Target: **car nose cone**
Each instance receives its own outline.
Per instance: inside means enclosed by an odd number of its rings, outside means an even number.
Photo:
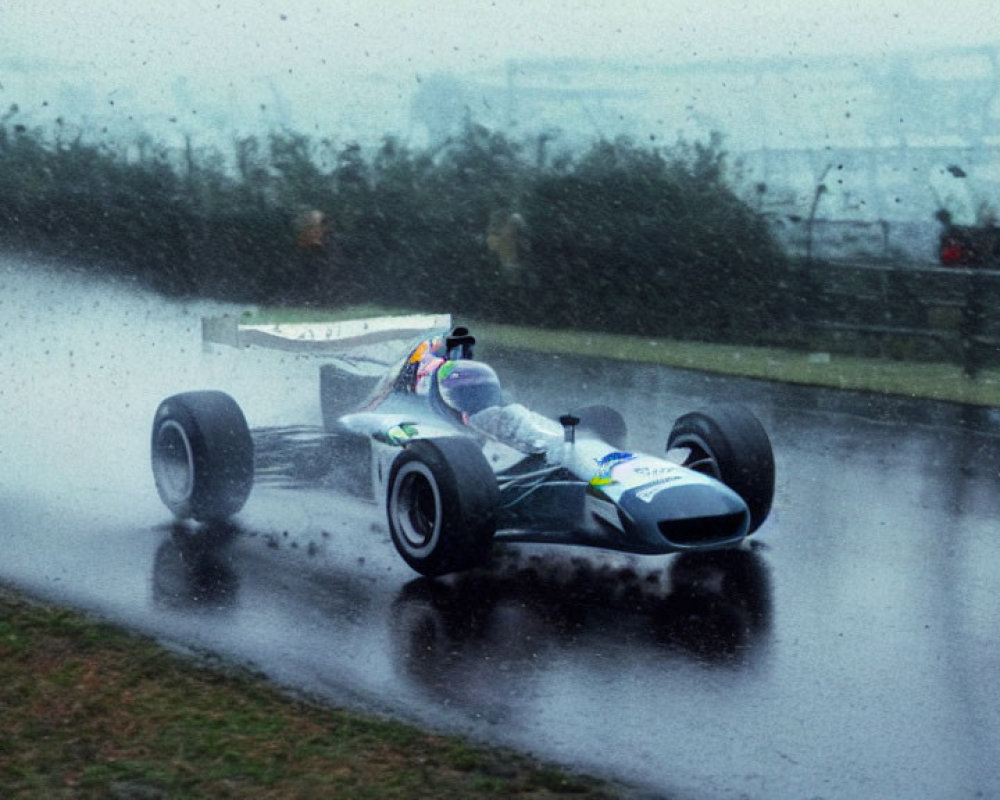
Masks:
[[[719,481],[706,480],[692,483],[678,483],[640,487],[630,491],[622,497],[620,504],[636,531],[645,541],[666,551],[736,544],[746,536],[749,525],[749,510],[740,496]]]

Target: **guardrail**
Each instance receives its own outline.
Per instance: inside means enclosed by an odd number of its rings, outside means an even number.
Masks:
[[[966,375],[974,377],[982,368],[1000,364],[1000,270],[923,266],[802,262],[798,267],[796,318],[808,338],[829,341],[831,348],[889,357],[952,361],[961,364]]]

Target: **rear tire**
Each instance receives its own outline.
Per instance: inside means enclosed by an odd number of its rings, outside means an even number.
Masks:
[[[227,519],[242,508],[252,487],[254,470],[253,442],[243,413],[233,398],[217,390],[178,394],[165,399],[158,408],[154,417],[151,441],[151,459],[154,478],[160,498],[171,512],[180,519],[193,518],[200,521],[219,521]]]
[[[746,503],[750,512],[749,533],[757,530],[767,517],[772,506],[775,483],[775,467],[771,443],[761,423],[749,410],[740,405],[721,405],[685,414],[676,421],[668,439],[667,450],[682,448],[689,451],[682,465],[716,478],[734,490]]]
[[[476,442],[463,436],[435,439],[418,439],[409,444],[394,460],[388,484],[387,513],[390,532],[395,547],[407,564],[425,576],[437,576],[478,566],[488,559],[493,536],[495,532],[499,493],[496,477]]]

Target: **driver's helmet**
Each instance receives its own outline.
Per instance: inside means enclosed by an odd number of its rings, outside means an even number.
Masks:
[[[486,408],[502,404],[500,384],[495,371],[488,365],[482,362],[463,359],[444,362],[437,371],[437,383],[439,395],[445,406],[464,421],[470,416]]]

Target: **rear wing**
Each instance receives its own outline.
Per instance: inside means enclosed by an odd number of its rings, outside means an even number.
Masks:
[[[202,319],[203,344],[208,348],[219,345],[241,348],[259,347],[321,357],[347,372],[368,375],[375,374],[398,362],[404,345],[424,336],[451,328],[450,314],[412,314],[383,316],[310,323],[242,323],[236,318],[228,316]]]

